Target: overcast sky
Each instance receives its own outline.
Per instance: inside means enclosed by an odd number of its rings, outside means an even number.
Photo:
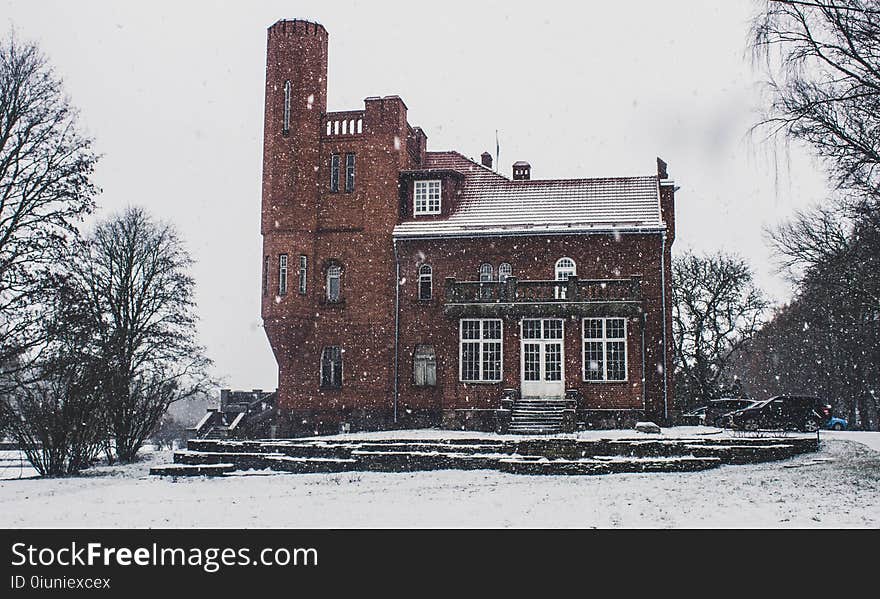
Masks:
[[[751,1],[508,2],[382,2],[378,1],[146,2],[0,0],[0,17],[22,37],[37,42],[48,56],[103,157],[94,178],[102,190],[99,218],[133,204],[177,225],[198,263],[195,270],[202,339],[227,387],[274,389],[278,378],[275,363],[260,323],[261,240],[259,232],[266,28],[278,19],[304,18],[321,22],[330,33],[328,110],[361,109],[367,96],[398,94],[409,107],[409,122],[425,129],[431,151],[454,149],[478,160],[482,150],[494,151],[496,129],[500,138],[500,170],[509,176],[513,161],[529,160],[533,178],[593,177],[654,174],[656,156],[664,158],[676,183],[677,251],[721,249],[738,253],[754,264],[760,285],[779,302],[791,296],[787,285],[776,273],[762,230],[827,195],[827,184],[820,168],[802,148],[776,148],[747,133],[761,105],[760,75],[753,69],[746,48],[748,24],[756,5]]]

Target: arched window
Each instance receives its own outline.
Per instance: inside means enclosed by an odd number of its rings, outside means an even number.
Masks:
[[[479,282],[489,282],[493,280],[493,266],[488,263],[484,263],[480,266],[479,273]]]
[[[341,266],[333,264],[327,268],[326,286],[327,302],[337,302],[340,300],[341,290],[341,278],[342,270]]]
[[[428,300],[432,299],[432,268],[429,264],[424,264],[419,267],[418,290],[418,294],[419,300]]]
[[[499,281],[505,281],[508,277],[512,276],[512,266],[508,263],[503,263],[499,265],[498,271],[498,275]]]
[[[417,386],[436,386],[436,360],[434,347],[431,345],[417,345],[414,353],[413,362],[414,384]]]
[[[340,347],[336,346],[323,347],[321,358],[320,367],[320,386],[323,388],[342,388],[342,351]]]
[[[555,269],[555,280],[560,281],[566,281],[569,277],[577,276],[576,263],[571,258],[563,257],[556,262]],[[556,290],[556,298],[561,299],[566,299],[566,288],[562,285],[557,285]]]

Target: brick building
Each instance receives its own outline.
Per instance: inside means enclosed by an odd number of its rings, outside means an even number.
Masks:
[[[427,134],[407,122],[407,107],[399,96],[367,97],[362,110],[326,111],[328,32],[318,23],[282,19],[268,29],[261,230],[263,236],[262,317],[279,369],[279,434],[294,435],[347,430],[440,425],[451,428],[545,430],[581,422],[591,425],[626,425],[638,419],[666,420],[672,406],[670,256],[674,235],[674,187],[660,158],[656,174],[641,177],[532,180],[528,162],[516,162],[509,177],[495,170],[488,152],[477,163],[454,151],[427,151]]]

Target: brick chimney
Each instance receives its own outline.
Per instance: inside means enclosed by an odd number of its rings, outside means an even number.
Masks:
[[[491,155],[488,151],[481,153],[481,161],[482,165],[486,167],[491,169],[493,165],[493,160]]]
[[[530,180],[530,163],[523,161],[518,161],[513,164],[513,181],[526,180]]]

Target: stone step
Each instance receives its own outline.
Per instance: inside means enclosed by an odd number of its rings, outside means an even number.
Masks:
[[[692,472],[717,467],[722,463],[718,457],[705,457],[681,456],[669,458],[622,458],[614,456],[598,456],[591,458],[573,460],[559,459],[548,460],[539,456],[522,456],[515,458],[507,458],[499,461],[499,469],[503,472],[519,474],[574,475],[605,474],[631,472]]]
[[[149,474],[156,476],[223,476],[236,470],[236,465],[229,463],[193,464],[181,464],[177,463],[163,466],[158,466],[150,468]]]
[[[564,416],[561,414],[530,414],[518,414],[510,416],[514,419],[520,418],[529,419],[538,419],[561,420]]]
[[[542,417],[559,418],[561,419],[565,414],[561,411],[556,412],[542,411],[514,411],[511,413],[511,417],[521,416],[524,417]]]
[[[512,427],[508,429],[508,434],[527,435],[540,435],[557,434],[562,431],[557,427],[537,428],[526,427],[520,428],[514,428]]]

